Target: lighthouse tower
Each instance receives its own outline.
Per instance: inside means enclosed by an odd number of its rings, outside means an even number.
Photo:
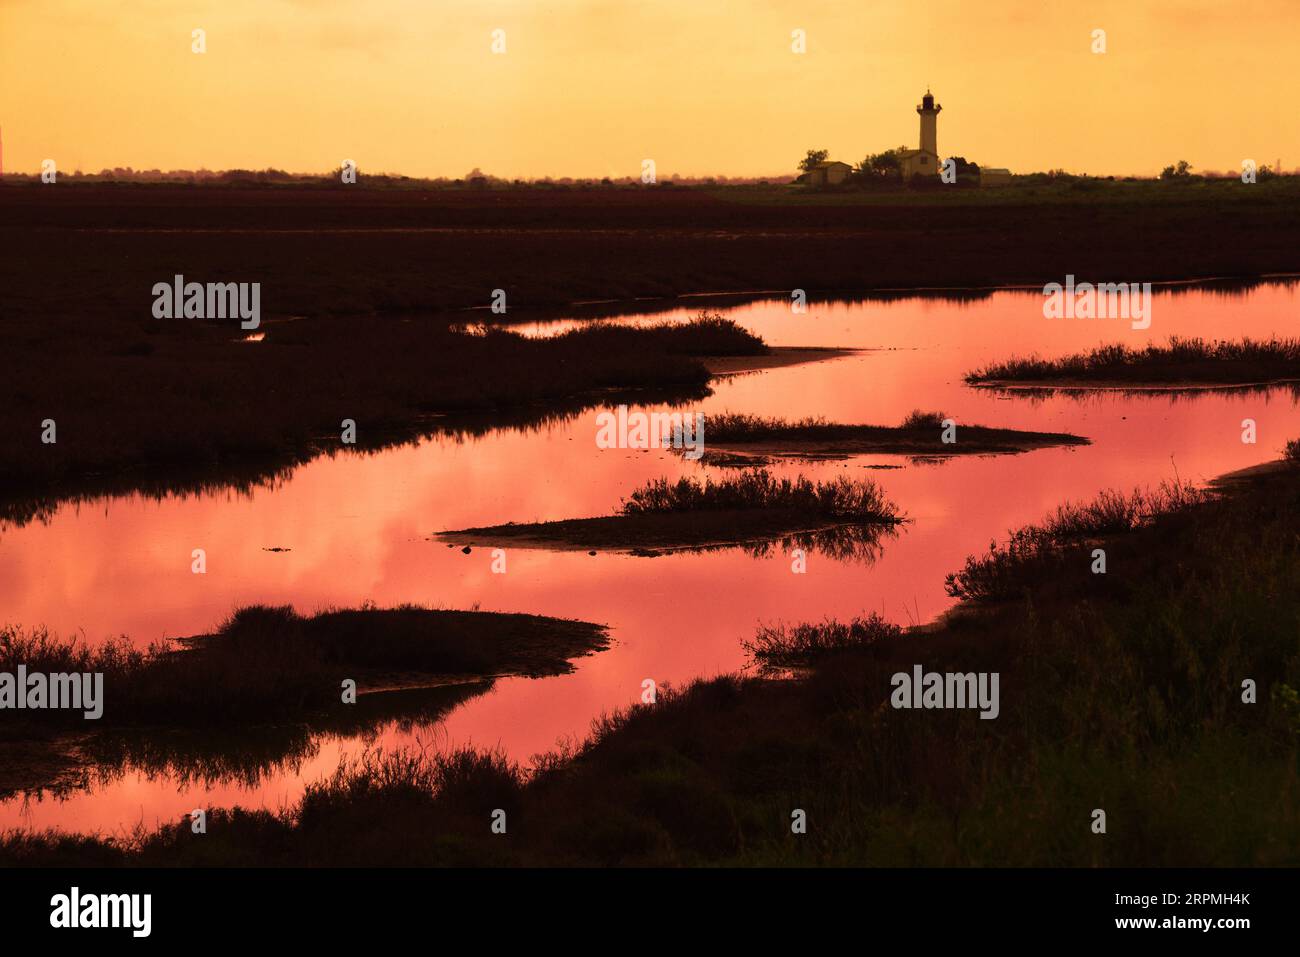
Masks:
[[[937,117],[942,107],[935,103],[932,93],[928,89],[921,102],[916,109],[920,117],[920,139],[919,148],[921,152],[925,152],[937,157]]]

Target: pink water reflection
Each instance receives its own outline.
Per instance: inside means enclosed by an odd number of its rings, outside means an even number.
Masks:
[[[608,513],[626,493],[649,478],[697,472],[699,467],[662,452],[602,451],[595,446],[595,411],[534,432],[502,431],[462,441],[441,438],[371,456],[349,455],[309,462],[274,490],[156,502],[128,497],[60,509],[49,522],[0,531],[0,595],[6,622],[84,633],[91,641],[123,633],[138,642],[207,631],[239,604],[288,602],[304,612],[328,605],[419,603],[560,615],[608,623],[616,646],[580,662],[576,674],[541,680],[508,679],[421,734],[434,747],[468,743],[501,748],[520,760],[587,732],[594,716],[636,702],[643,678],[677,683],[743,666],[739,643],[761,621],[847,617],[874,609],[901,623],[927,620],[950,605],[941,582],[970,553],[1068,500],[1172,477],[1200,480],[1276,457],[1286,440],[1300,435],[1300,413],[1291,393],[1201,393],[1194,398],[1097,396],[1082,401],[1061,395],[1036,402],[963,386],[962,375],[974,366],[1015,353],[1061,354],[1113,340],[1136,344],[1173,335],[1218,337],[1296,335],[1298,301],[1295,287],[1271,284],[1232,298],[1201,290],[1158,292],[1151,330],[1136,333],[1121,321],[1050,321],[1041,317],[1041,295],[1007,291],[970,304],[921,299],[821,305],[795,316],[784,302],[743,305],[726,313],[778,345],[838,345],[872,350],[851,357],[726,379],[698,409],[893,424],[914,408],[941,409],[959,422],[1076,432],[1093,439],[1093,446],[920,465],[887,455],[782,468],[822,476],[844,472],[874,477],[913,520],[870,568],[811,555],[806,575],[791,574],[789,557],[754,559],[736,551],[655,558],[511,550],[507,575],[493,575],[487,551],[461,552],[427,540],[440,529]],[[292,804],[306,782],[326,774],[363,743],[324,737],[298,770],[270,775],[258,786],[183,787],[136,773],[62,801],[0,802],[0,827],[19,823],[109,831],[141,821],[150,826],[200,806]],[[208,552],[208,575],[190,574],[190,552],[200,546]],[[1257,420],[1259,444],[1241,444],[1241,420]],[[385,746],[411,743],[415,736],[389,731],[379,737]],[[902,470],[862,471],[868,464],[903,464]]]

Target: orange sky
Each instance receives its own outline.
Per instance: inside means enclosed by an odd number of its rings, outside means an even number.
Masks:
[[[0,113],[6,170],[35,172],[48,156],[62,169],[232,167],[324,171],[353,158],[362,170],[459,177],[475,166],[499,176],[639,176],[643,159],[654,159],[660,175],[770,175],[790,171],[807,148],[820,147],[849,162],[898,144],[917,145],[916,102],[930,83],[944,109],[939,121],[939,151],[1022,172],[1059,167],[1081,172],[1149,174],[1182,157],[1199,169],[1239,169],[1243,159],[1300,166],[1300,126],[1293,117],[1300,98],[1300,0],[1256,0],[1247,6],[1214,0],[568,0],[0,0]],[[1089,52],[1094,28],[1107,30],[1107,54]],[[191,53],[191,29],[207,30],[207,53]],[[506,53],[491,53],[491,31],[505,29]],[[807,33],[807,53],[791,52],[791,31]]]

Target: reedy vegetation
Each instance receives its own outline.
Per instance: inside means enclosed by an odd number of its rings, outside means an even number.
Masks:
[[[1056,359],[1046,359],[1036,356],[1012,359],[990,364],[966,375],[965,380],[972,384],[993,381],[1031,382],[1052,380],[1166,382],[1246,383],[1300,377],[1300,339],[1284,339],[1225,341],[1174,336],[1164,345],[1149,344],[1141,349],[1115,343]]]
[[[685,475],[677,480],[657,479],[634,491],[624,501],[620,510],[624,516],[705,510],[787,510],[812,513],[830,518],[896,525],[903,520],[895,505],[887,500],[877,484],[869,480],[854,480],[843,477],[816,483],[803,476],[777,478],[765,469],[756,469],[718,480],[707,478],[703,481]]]

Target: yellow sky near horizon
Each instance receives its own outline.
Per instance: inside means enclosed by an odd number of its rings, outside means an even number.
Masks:
[[[0,118],[6,171],[36,172],[46,157],[63,169],[277,168],[306,172],[328,170],[351,158],[364,170],[457,177],[476,167],[500,177],[639,176],[643,159],[654,159],[659,176],[788,174],[809,147],[848,161],[917,139],[916,103],[929,83],[941,104],[939,152],[1021,172],[1054,168],[1098,174],[1151,174],[1179,158],[1208,170],[1239,170],[1242,159],[1300,167],[1300,126],[1291,118],[1300,92],[1300,0],[1259,0],[1245,7],[1214,0],[929,0],[397,0],[0,0]],[[207,53],[191,53],[191,30],[206,30]],[[1107,53],[1090,52],[1096,28],[1106,29]],[[794,29],[806,30],[807,53],[791,52]],[[494,29],[505,30],[506,52],[491,52]]]

